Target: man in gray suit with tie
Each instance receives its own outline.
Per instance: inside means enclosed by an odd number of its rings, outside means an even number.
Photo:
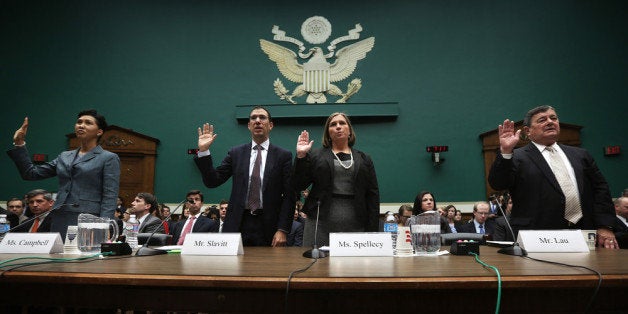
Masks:
[[[164,231],[161,220],[151,214],[152,211],[157,210],[158,203],[156,199],[152,194],[144,192],[139,192],[132,203],[132,214],[136,214],[136,219],[140,222],[139,229],[139,233],[151,233],[156,230],[159,233],[164,233]]]
[[[198,128],[198,144],[199,152],[195,159],[196,164],[201,173],[205,185],[210,188],[218,187],[232,177],[232,188],[222,232],[241,232],[244,246],[286,246],[287,235],[291,230],[295,196],[290,183],[290,177],[292,165],[292,153],[269,142],[269,134],[273,127],[273,123],[269,111],[259,105],[250,112],[248,126],[252,136],[251,142],[231,148],[222,162],[217,168],[213,166],[213,157],[208,150],[216,137],[212,125],[205,123],[202,129]]]

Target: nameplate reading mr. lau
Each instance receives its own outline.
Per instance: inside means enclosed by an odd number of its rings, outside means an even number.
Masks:
[[[21,253],[42,254],[63,253],[63,243],[59,233],[7,233],[0,244],[0,253]]]
[[[330,256],[393,256],[392,241],[391,234],[382,232],[374,232],[372,233],[330,233]]]
[[[580,230],[520,230],[518,236],[518,242],[520,246],[530,253],[554,252],[573,253],[589,253],[589,248]]]
[[[240,233],[189,233],[186,237],[181,252],[182,255],[236,255],[243,254],[243,246]]]

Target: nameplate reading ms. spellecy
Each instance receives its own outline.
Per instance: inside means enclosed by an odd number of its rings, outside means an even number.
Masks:
[[[589,249],[580,230],[520,230],[518,236],[518,242],[520,246],[530,253],[552,252],[573,253],[588,253]]]
[[[386,232],[373,232],[371,233],[330,233],[330,256],[393,256],[392,241],[391,234]]]
[[[21,253],[42,254],[63,253],[63,243],[59,233],[7,233],[0,244],[0,253]]]
[[[183,255],[236,255],[243,254],[243,246],[240,233],[189,233],[185,238],[181,253]]]

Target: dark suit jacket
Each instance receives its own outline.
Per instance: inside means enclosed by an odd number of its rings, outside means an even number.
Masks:
[[[471,220],[471,221],[462,225],[457,229],[457,233],[478,233],[475,227],[474,220]],[[493,235],[495,231],[495,225],[494,221],[488,220],[487,219],[484,225],[485,233],[485,234],[489,235]]]
[[[262,184],[263,214],[261,218],[263,222],[264,237],[263,242],[271,245],[274,234],[279,230],[289,233],[291,229],[294,211],[295,197],[290,182],[292,163],[292,153],[271,143],[268,150]],[[220,186],[232,177],[232,189],[227,212],[223,226],[223,232],[239,232],[246,205],[249,177],[249,168],[251,152],[251,142],[230,149],[220,166],[214,168],[212,155],[199,158],[195,156],[194,160],[201,173],[205,186],[212,188]]]
[[[619,247],[622,249],[628,249],[628,226],[622,222],[619,218],[615,217],[615,221],[614,230],[615,236],[618,242]]]
[[[293,220],[292,228],[290,232],[287,237],[287,246],[295,246],[299,247],[303,245],[303,233],[304,227],[303,223],[299,222],[295,220],[294,222]]]
[[[11,228],[12,228],[16,227],[19,223],[19,217],[12,212],[9,211],[1,207],[0,208],[0,214],[6,214],[7,216],[7,220],[9,223]]]
[[[488,180],[493,189],[501,190],[509,189],[513,202],[510,222],[516,234],[520,229],[562,229],[568,227],[564,218],[565,204],[565,197],[550,167],[535,145],[531,143],[526,146],[514,150],[512,159],[504,159],[499,151],[490,171]],[[615,216],[608,185],[593,159],[586,150],[575,147],[560,145],[570,162],[575,174],[580,196],[583,217],[576,227],[583,229],[594,229],[613,225]]]
[[[37,230],[38,233],[43,232],[51,232],[50,228],[52,219],[50,214],[46,215],[46,216],[43,221],[41,221],[39,226]],[[33,220],[17,228],[16,228],[11,232],[29,232],[35,220]]]
[[[514,241],[517,239],[513,239],[510,231],[508,227],[506,222],[506,218],[504,216],[500,216],[496,218],[495,217],[494,223],[495,221],[495,230],[493,236],[493,240],[496,241]]]
[[[207,216],[200,215],[197,219],[192,228],[192,233],[197,232],[218,232],[219,227],[219,223],[216,221],[206,217]],[[176,245],[179,240],[185,224],[187,220],[181,220],[175,224],[173,229],[171,233],[173,237],[172,240],[172,244]]]
[[[295,158],[293,180],[296,194],[312,185],[312,189],[301,210],[311,217],[316,217],[317,209],[317,200],[320,200],[320,216],[322,220],[327,216],[331,205],[334,174],[334,155],[330,148],[313,149],[303,158]],[[363,209],[363,214],[355,218],[362,221],[366,232],[377,232],[379,228],[379,189],[374,165],[369,155],[352,148],[354,160],[354,205],[356,209]]]

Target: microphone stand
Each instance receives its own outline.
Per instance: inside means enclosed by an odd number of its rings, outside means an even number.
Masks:
[[[161,225],[152,232],[149,236],[146,241],[137,251],[135,255],[138,256],[149,256],[156,255],[167,254],[167,251],[153,248],[149,248],[148,245],[151,239],[158,230],[163,230],[163,222],[168,220],[173,213],[186,202],[189,201],[187,198],[185,200],[178,204],[176,208],[170,212],[170,214],[161,221]]]
[[[314,240],[313,249],[306,251],[303,253],[303,257],[310,258],[318,259],[319,258],[323,258],[327,257],[326,253],[325,252],[318,249],[317,238],[317,232],[319,220],[320,208],[320,200],[317,200],[317,212],[315,229]]]
[[[14,227],[9,229],[7,232],[8,233],[15,230],[20,228],[36,219],[48,214],[52,213],[54,210],[65,206],[78,207],[79,207],[79,204],[73,203],[68,203],[66,204],[61,204],[60,206],[56,207],[53,206],[50,210],[47,211],[34,216],[27,219],[20,223]],[[28,232],[28,230],[25,231]]]
[[[508,220],[508,218],[505,214],[501,206],[497,206],[503,216],[507,226],[513,239],[513,244],[507,247],[501,248],[503,249],[498,250],[498,253],[509,255],[518,256],[527,256],[527,251],[519,246],[519,245],[516,241],[516,236],[515,238],[514,232]]]

